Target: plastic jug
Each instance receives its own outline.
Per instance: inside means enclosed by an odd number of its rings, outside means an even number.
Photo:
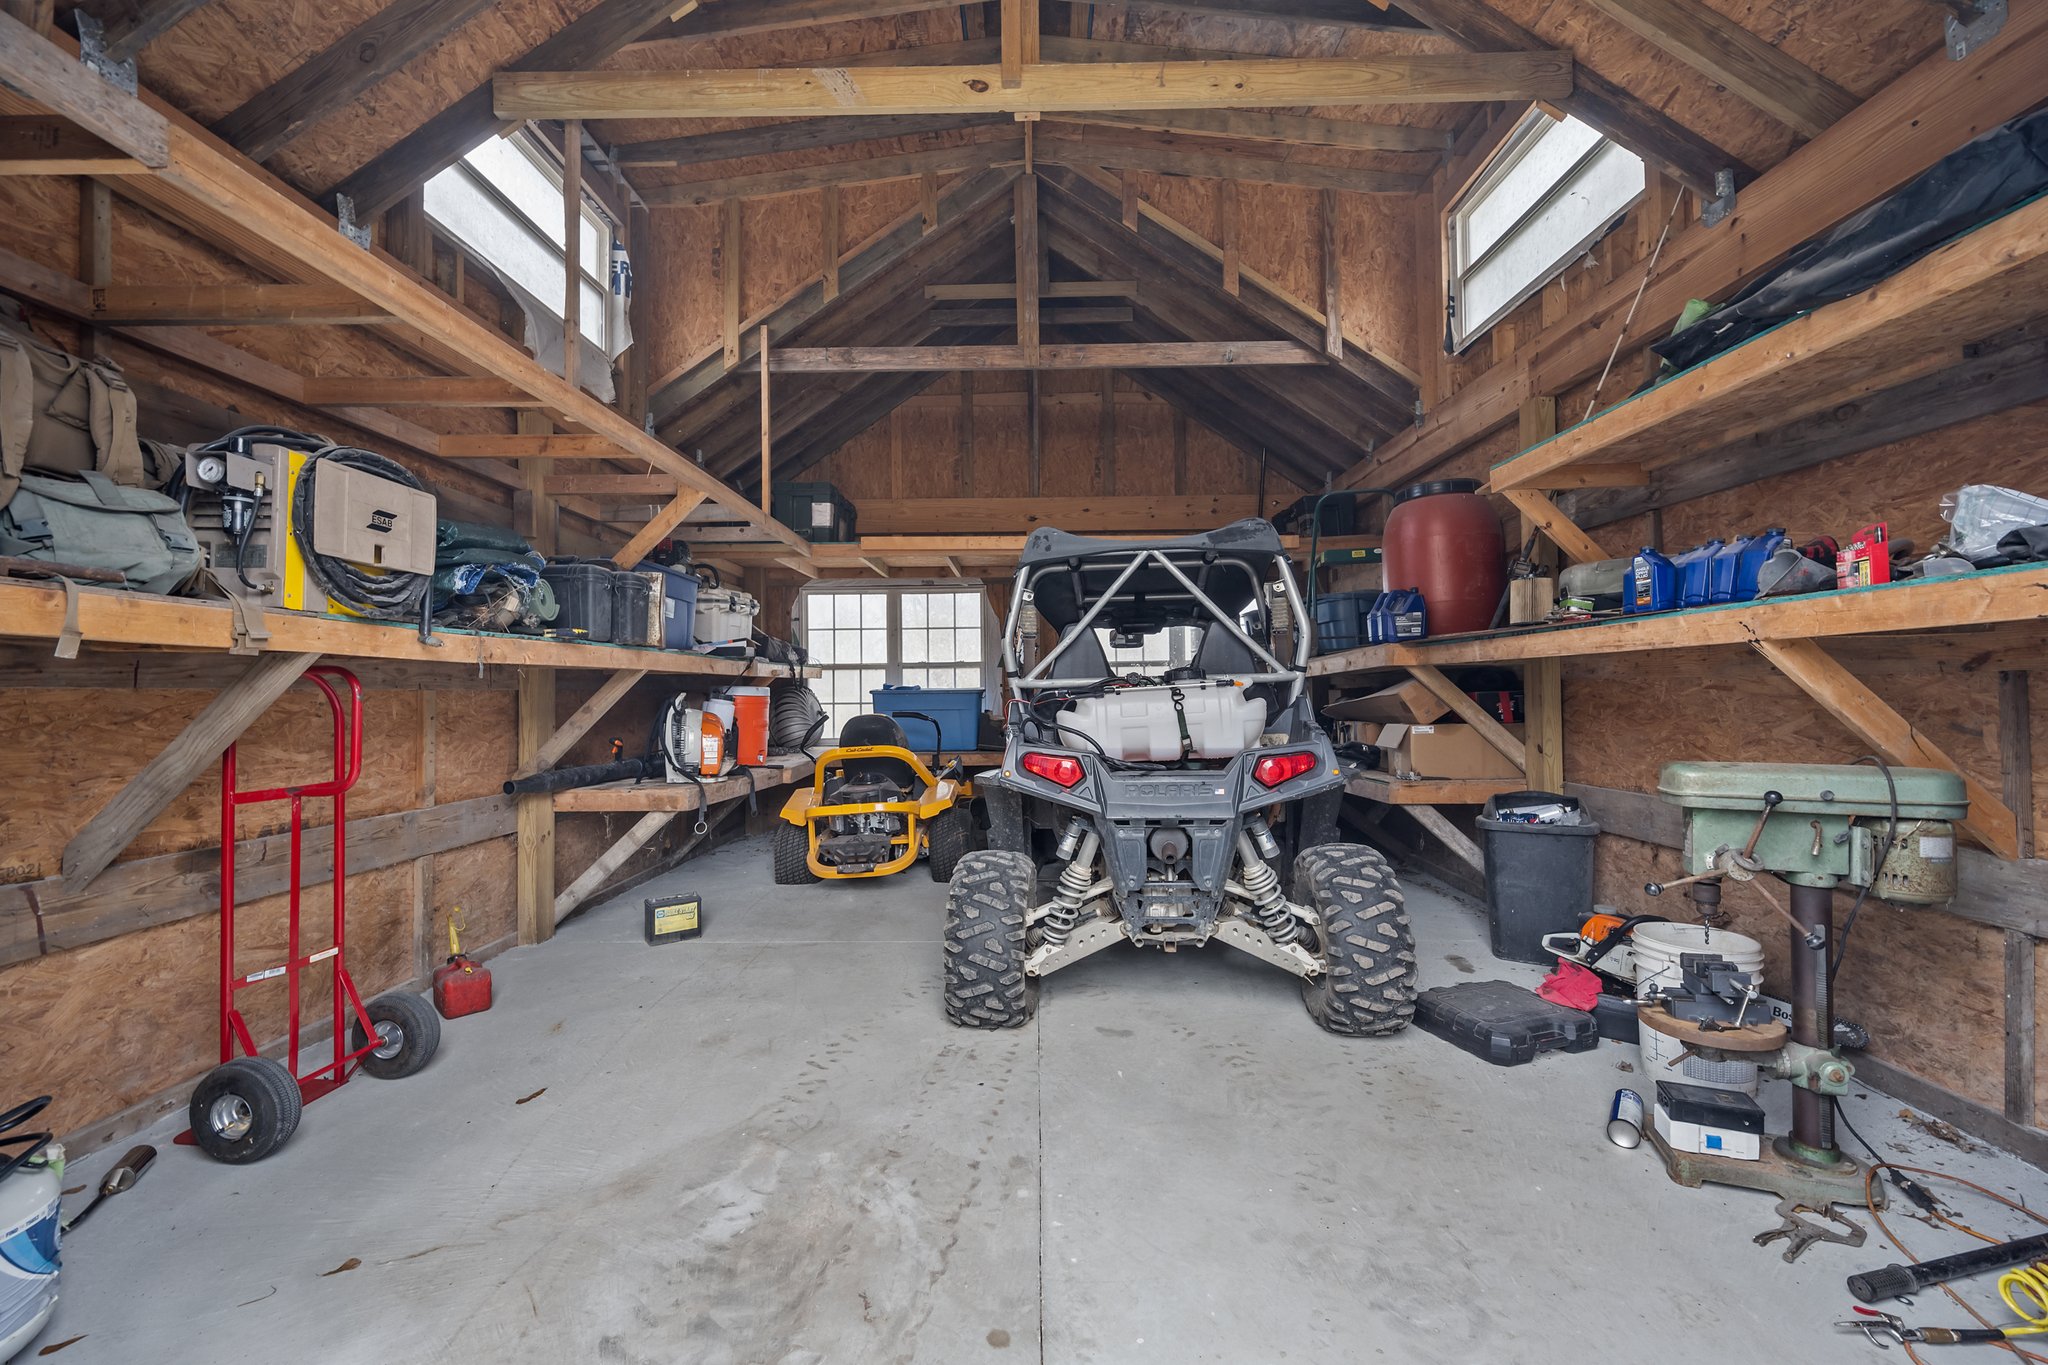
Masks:
[[[1763,565],[1787,541],[1784,528],[1773,527],[1748,540],[1741,552],[1736,571],[1732,594],[1728,601],[1753,601],[1759,595],[1759,578]]]
[[[1673,562],[1678,572],[1679,600],[1680,606],[1691,607],[1705,605],[1709,601],[1711,565],[1714,556],[1724,543],[1718,538],[1690,550],[1675,558]]]
[[[1643,547],[1632,561],[1624,593],[1623,607],[1626,614],[1639,614],[1672,610],[1678,605],[1678,572],[1672,561],[1651,547]]]
[[[1708,575],[1709,583],[1708,600],[1713,603],[1724,603],[1733,599],[1741,555],[1754,538],[1744,536],[1725,542],[1716,550],[1709,563]]]
[[[1427,635],[1427,609],[1422,593],[1416,588],[1383,591],[1368,614],[1366,622],[1368,644],[1386,644],[1423,638]]]

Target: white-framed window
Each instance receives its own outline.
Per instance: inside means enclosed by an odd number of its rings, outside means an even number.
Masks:
[[[1533,107],[1450,209],[1447,222],[1447,255],[1452,306],[1449,335],[1459,352],[1580,256],[1645,192],[1646,176],[1643,159],[1574,118],[1556,119]]]
[[[1202,628],[1191,626],[1169,626],[1149,633],[1137,645],[1120,647],[1113,642],[1113,632],[1107,628],[1095,628],[1111,671],[1119,675],[1135,673],[1148,677],[1159,677],[1172,668],[1191,666],[1202,637]]]
[[[803,646],[822,674],[812,685],[829,719],[822,740],[834,741],[849,718],[874,710],[871,693],[888,684],[982,689],[985,710],[993,675],[988,665],[995,625],[981,588],[918,583],[879,585],[850,582],[823,582],[806,587],[797,604]]]
[[[425,183],[425,210],[436,225],[524,291],[559,322],[565,296],[562,173],[554,158],[528,132],[488,140]],[[576,262],[581,290],[580,329],[584,337],[608,356],[617,352],[611,333],[614,311],[608,306],[611,224],[586,193]]]

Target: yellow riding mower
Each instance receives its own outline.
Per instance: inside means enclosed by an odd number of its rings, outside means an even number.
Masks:
[[[930,768],[908,746],[903,730],[891,716],[864,713],[846,723],[837,746],[818,758],[813,785],[793,794],[782,810],[772,849],[776,884],[803,884],[825,879],[881,877],[905,870],[923,853],[933,881],[950,882],[957,861],[982,843],[973,808],[973,790],[957,758],[944,764],[936,751]]]

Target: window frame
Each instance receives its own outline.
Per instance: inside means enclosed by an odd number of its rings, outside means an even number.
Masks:
[[[468,159],[474,147],[437,174],[457,173],[497,208],[539,248],[550,255],[561,257],[566,271],[572,258],[568,243],[557,245],[551,228],[540,224]],[[617,227],[602,204],[586,189],[581,192],[581,222],[595,231],[602,273],[594,274],[584,268],[579,241],[573,254],[579,286],[595,289],[601,304],[610,296],[609,257]],[[564,168],[552,154],[552,147],[527,128],[505,138],[561,194],[566,190]],[[600,334],[592,338],[586,329],[580,339],[600,348],[608,356],[612,353],[613,321],[608,305],[594,310],[584,307],[583,328],[596,325]],[[428,212],[432,225],[470,256],[496,268],[496,263],[453,225]],[[565,322],[562,298],[547,299],[534,296],[557,322]]]
[[[1464,259],[1466,219],[1481,200],[1509,176],[1546,136],[1565,122],[1532,104],[1469,182],[1453,198],[1442,214],[1446,293],[1451,306],[1445,326],[1449,353],[1461,354],[1559,276],[1613,228],[1622,216],[1643,202],[1648,192],[1648,166],[1639,154],[1602,134],[1543,191],[1519,212],[1486,248],[1470,260]],[[1541,269],[1517,293],[1475,324],[1463,309],[1464,282],[1517,238],[1530,222],[1545,213],[1608,148],[1618,148],[1644,166],[1644,187]]]
[[[887,580],[818,580],[807,584],[799,591],[793,613],[795,634],[810,652],[809,605],[816,596],[866,594],[882,596],[885,604],[884,620],[885,656],[884,663],[821,663],[813,656],[812,663],[824,673],[874,671],[879,667],[886,685],[902,685],[906,668],[977,668],[984,707],[1000,694],[1000,653],[997,643],[1000,631],[985,591],[955,579]],[[974,660],[906,663],[903,657],[903,599],[911,594],[947,593],[965,599],[974,606],[980,656]],[[837,740],[836,725],[818,741],[829,745]],[[820,699],[829,717],[832,705]],[[872,709],[871,701],[862,706],[863,711]]]

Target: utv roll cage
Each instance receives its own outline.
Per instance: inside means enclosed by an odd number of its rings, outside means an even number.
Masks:
[[[1285,684],[1284,708],[1301,694],[1310,647],[1308,630],[1297,628],[1291,666],[1256,636],[1271,637],[1272,622],[1264,591],[1267,582],[1276,580],[1296,623],[1306,618],[1278,533],[1265,520],[1245,519],[1211,532],[1174,539],[1137,542],[1096,539],[1045,528],[1032,532],[1021,553],[1003,636],[1003,664],[1012,689],[1020,693],[1074,687],[1079,677],[1054,675],[1054,669],[1075,642],[1100,625],[1127,632],[1179,625],[1221,626],[1267,671],[1231,674],[1246,684]],[[1058,643],[1027,671],[1021,664],[1017,644],[1028,606],[1059,631]],[[1248,609],[1253,611],[1253,632],[1239,624]]]

